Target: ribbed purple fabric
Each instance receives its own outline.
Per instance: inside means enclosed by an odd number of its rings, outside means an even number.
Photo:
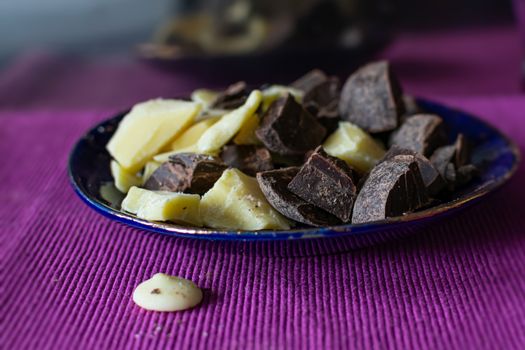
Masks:
[[[58,100],[51,101],[55,107],[46,110],[31,103],[33,95],[61,96],[53,86],[59,86],[65,100],[70,101],[67,86],[73,95],[77,85],[85,89],[88,79],[80,68],[84,80],[49,80],[49,89],[22,89],[32,108],[5,103],[0,110],[0,260],[0,349],[165,349],[169,348],[224,349],[339,348],[424,349],[519,349],[525,346],[525,171],[524,165],[508,185],[476,207],[428,226],[410,238],[364,249],[322,256],[285,256],[279,246],[263,245],[248,249],[232,244],[170,238],[130,228],[98,215],[79,200],[68,183],[66,167],[68,153],[76,139],[95,123],[111,115],[116,109],[57,108]],[[191,279],[204,289],[204,302],[195,309],[178,313],[157,313],[140,310],[130,299],[135,285],[157,272],[163,272]],[[525,151],[525,96],[484,98],[468,97],[440,99],[445,102],[477,114],[501,128],[519,143],[521,150]],[[15,94],[9,87],[29,86],[30,73],[21,81],[10,71],[11,83],[0,80],[0,95]],[[97,70],[103,76],[111,68]],[[123,84],[123,94],[132,89]],[[27,71],[34,72],[34,64]]]
[[[236,246],[193,240],[169,238],[136,230],[101,217],[82,203],[70,188],[65,170],[68,152],[76,138],[108,113],[76,112],[19,112],[0,112],[2,169],[0,173],[2,258],[0,279],[2,287],[0,344],[2,348],[171,348],[336,348],[348,346],[362,348],[519,348],[525,341],[525,171],[523,166],[510,184],[479,206],[429,227],[412,238],[381,246],[329,256],[303,257],[279,257],[271,247],[251,254],[235,251]],[[159,271],[190,278],[205,290],[204,303],[199,307],[188,312],[162,314],[143,311],[134,305],[130,297],[135,285]],[[512,99],[464,100],[462,105],[487,117],[507,131],[525,149],[524,98]]]

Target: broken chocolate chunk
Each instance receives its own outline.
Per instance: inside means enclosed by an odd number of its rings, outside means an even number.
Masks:
[[[464,165],[468,162],[470,157],[469,152],[465,138],[462,134],[458,134],[455,143],[450,145],[440,147],[436,149],[430,158],[430,160],[442,176],[446,178],[445,174],[449,163],[452,163],[455,169],[456,169]]]
[[[332,214],[344,222],[348,222],[350,220],[354,201],[356,196],[356,187],[354,184],[354,174],[352,170],[344,161],[326,154],[322,147],[318,147],[315,151],[308,159],[301,169],[288,185],[289,190],[309,203],[319,207]]]
[[[469,182],[474,177],[478,175],[478,169],[473,165],[468,163],[470,159],[470,152],[465,138],[462,134],[458,134],[454,144],[441,147],[435,150],[430,159],[432,163],[442,176],[447,182],[448,191],[454,191],[457,187],[462,186]]]
[[[246,83],[242,81],[236,83],[231,85],[225,90],[219,94],[213,103],[211,107],[218,109],[227,109],[225,110],[235,109],[243,105],[247,99],[249,92]]]
[[[224,163],[214,157],[202,154],[186,153],[180,153],[171,156],[168,162],[163,163],[149,178],[143,187],[149,190],[156,190],[192,193],[202,195],[210,189],[222,174],[227,167]]]
[[[277,154],[278,153],[271,153],[273,163],[275,168],[303,166],[301,165],[304,164],[305,158],[303,155],[290,156]],[[308,152],[304,154],[308,154]]]
[[[436,149],[430,158],[430,161],[442,176],[445,177],[445,173],[448,165],[454,156],[455,152],[455,145],[449,145],[445,146]]]
[[[331,132],[335,130],[340,120],[339,115],[339,108],[340,86],[339,79],[335,77],[332,77],[305,92],[302,101],[304,108],[317,118],[320,123]]]
[[[250,145],[226,145],[220,155],[220,156],[224,163],[231,167],[237,168],[243,172],[254,177],[257,172],[270,170],[273,169],[271,154],[266,148]]]
[[[328,79],[327,75],[322,71],[318,69],[315,69],[310,71],[300,78],[290,84],[290,86],[301,91],[305,92],[309,91],[313,88],[324,82]]]
[[[320,144],[326,135],[326,129],[288,93],[285,97],[280,98],[274,102],[263,116],[259,126],[256,131],[256,135],[270,151],[283,155],[302,155]]]
[[[462,186],[466,184],[471,181],[473,177],[479,176],[479,171],[477,167],[472,164],[468,164],[462,166],[457,169],[456,170],[456,186]]]
[[[343,87],[339,104],[339,110],[341,118],[350,122],[371,133],[376,133],[385,132],[393,130],[398,126],[400,117],[404,112],[404,105],[402,97],[402,92],[399,83],[391,71],[389,64],[385,61],[374,62],[359,69],[348,78]]]
[[[405,108],[405,116],[409,116],[422,113],[421,109],[418,105],[416,100],[413,96],[404,94],[402,97]]]
[[[334,131],[337,127],[339,120],[339,110],[340,84],[338,77],[329,77],[323,72],[317,69],[311,71],[290,85],[304,93],[302,100],[302,104],[305,109],[318,119],[319,122],[330,132]]]
[[[296,176],[299,171],[299,167],[290,167],[257,173],[256,177],[261,189],[269,203],[278,211],[285,216],[295,221],[314,226],[326,226],[339,224],[340,222],[336,217],[319,208],[305,201],[296,195],[289,191],[287,187],[290,181]]]
[[[428,157],[436,148],[446,143],[447,139],[446,132],[442,118],[436,115],[428,114],[417,114],[407,118],[398,130],[391,135],[390,142],[390,146],[396,146],[416,152]]]
[[[433,196],[438,194],[446,185],[445,181],[440,173],[429,160],[424,156],[418,153],[411,150],[401,148],[397,146],[392,146],[385,155],[382,161],[388,160],[400,155],[409,155],[414,157],[418,165],[422,179],[429,195]]]
[[[466,139],[463,134],[459,134],[456,139],[456,140],[454,144],[455,150],[454,164],[456,168],[462,167],[462,166],[467,164],[469,162],[470,158],[470,150]]]
[[[400,216],[418,209],[428,204],[430,201],[415,158],[410,159],[405,156],[396,156],[391,159],[382,162],[373,168],[357,197],[354,206],[352,218],[352,223],[357,224],[380,220],[390,217]]]

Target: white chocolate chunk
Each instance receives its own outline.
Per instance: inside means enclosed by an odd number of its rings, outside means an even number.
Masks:
[[[121,167],[116,161],[112,160],[110,163],[110,167],[111,173],[113,177],[115,186],[119,191],[123,193],[127,193],[132,186],[138,186],[142,184],[142,179],[134,174],[130,173]]]
[[[145,184],[146,182],[153,173],[156,169],[157,170],[159,166],[160,168],[161,162],[153,161],[148,161],[145,165],[142,177],[142,184]]]
[[[259,145],[263,143],[256,136],[255,132],[259,125],[260,120],[257,114],[252,114],[246,121],[239,131],[237,135],[234,137],[233,142],[239,145]]]
[[[200,215],[200,196],[195,194],[190,194],[162,191],[152,191],[136,187],[131,187],[121,206],[123,210],[134,214],[138,217],[146,220],[157,221],[172,221],[178,223],[195,225],[196,226],[202,226],[202,221]]]
[[[221,118],[213,117],[199,122],[193,125],[173,141],[171,145],[171,150],[173,151],[188,152],[189,148],[196,150],[197,149],[196,145],[202,134],[218,121]]]
[[[196,118],[196,122],[212,118],[219,118],[230,112],[228,110],[218,109],[207,109],[200,113]]]
[[[255,90],[251,92],[245,104],[223,116],[220,120],[203,133],[198,142],[198,149],[199,153],[207,153],[219,150],[224,145],[234,137],[251,115],[255,113],[262,99],[261,91]]]
[[[201,204],[201,215],[206,226],[223,229],[246,230],[281,229],[290,229],[290,222],[278,212],[274,210],[268,202],[260,189],[256,179],[247,175],[236,169],[227,169],[208,192],[202,197]]]
[[[341,159],[351,166],[362,172],[366,172],[372,168],[384,156],[385,152],[384,148],[367,133],[357,126],[348,122],[340,122],[338,129],[327,138],[323,145],[323,147],[328,154]]]
[[[134,302],[140,307],[147,310],[165,312],[181,311],[192,308],[199,304],[202,300],[203,296],[202,290],[191,281],[186,279],[161,273],[157,273],[149,279],[139,284],[135,289],[132,297]]]
[[[200,105],[192,102],[177,100],[167,100],[158,99],[136,104],[121,122],[106,147],[113,158],[125,169],[132,174],[139,171],[145,164],[149,160],[193,122],[200,109]]]
[[[204,89],[197,89],[192,92],[191,96],[191,100],[195,102],[200,104],[203,108],[204,109],[208,109],[214,102],[217,98],[219,94],[218,92],[212,90]]]
[[[303,96],[303,92],[299,90],[292,87],[280,85],[272,85],[262,91],[263,96],[262,109],[263,112],[267,110],[272,103],[279,98],[289,93],[293,95],[294,99],[299,103],[301,103]]]
[[[213,118],[205,119],[195,124],[188,129],[173,141],[171,145],[171,150],[168,152],[161,153],[153,157],[156,162],[164,162],[168,161],[170,156],[178,153],[185,152],[196,153],[198,152],[197,143],[202,135],[207,130],[219,120],[219,118],[215,117]],[[218,152],[210,152],[206,154],[214,155]]]

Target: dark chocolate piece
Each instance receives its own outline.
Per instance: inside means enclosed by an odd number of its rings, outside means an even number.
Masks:
[[[333,132],[337,127],[340,120],[339,115],[339,109],[340,87],[339,79],[335,77],[331,77],[313,87],[309,90],[305,91],[302,102],[304,108],[308,110],[311,114],[315,116],[318,120],[329,132]]]
[[[337,128],[339,120],[339,109],[340,83],[338,77],[329,77],[323,72],[317,69],[311,71],[291,84],[291,86],[302,91],[304,94],[302,100],[303,107],[316,117],[321,124],[326,128],[329,133],[333,132]]]
[[[296,175],[299,171],[299,167],[290,167],[280,169],[257,173],[256,177],[261,189],[269,203],[279,212],[290,219],[309,225],[316,226],[326,226],[339,224],[340,222],[336,217],[313,205],[305,201],[287,189],[288,184]]]
[[[470,159],[470,150],[466,139],[463,134],[458,134],[458,135],[454,144],[455,150],[454,164],[456,168],[462,167],[468,163]]]
[[[407,118],[398,130],[392,134],[389,142],[391,146],[396,146],[419,153],[427,157],[430,156],[437,147],[441,146],[447,142],[447,137],[446,132],[442,118],[436,115],[428,114],[417,114]]]
[[[318,147],[315,151],[308,159],[299,172],[288,185],[289,190],[309,203],[321,208],[337,217],[343,222],[347,222],[350,220],[354,201],[356,197],[356,187],[354,184],[354,175],[352,170],[344,161],[326,154],[322,147]]]
[[[414,156],[417,162],[421,175],[423,181],[427,190],[428,194],[432,196],[436,195],[442,190],[446,187],[446,183],[441,174],[427,158],[420,154],[416,152],[406,149],[401,148],[396,146],[392,146],[385,155],[382,161],[385,161],[391,159],[396,156],[403,155],[407,155]]]
[[[456,186],[459,187],[464,185],[471,181],[473,177],[479,176],[479,171],[477,167],[472,164],[468,164],[462,166],[457,169],[456,170]]]
[[[424,157],[418,154],[414,155],[403,154],[405,155],[397,155],[391,158],[391,161],[399,162],[409,164],[409,165],[415,161],[416,161],[417,166],[419,174],[424,185],[425,186],[423,190],[418,190],[417,188],[408,186],[404,184],[407,192],[410,203],[414,203],[412,210],[416,210],[421,208],[427,206],[431,201],[428,190],[424,181],[423,175],[418,161],[417,157]],[[413,172],[409,175],[416,181],[417,172]],[[434,168],[432,176],[438,173]],[[444,180],[442,185],[445,185]]]
[[[352,122],[366,131],[372,133],[377,133],[390,131],[396,129],[399,123],[399,118],[404,112],[404,104],[402,98],[402,92],[399,84],[391,71],[389,64],[385,61],[380,61],[365,65],[359,69],[348,78],[343,87],[339,104],[339,110],[342,119]]]
[[[276,154],[278,153],[273,153],[271,154],[273,163],[275,168],[288,167],[292,167],[301,166],[303,165],[305,161],[305,157],[302,155],[291,156]],[[308,154],[308,152],[304,154]]]
[[[273,169],[271,154],[266,148],[249,145],[228,145],[223,148],[220,156],[224,163],[231,167],[237,168],[243,172],[254,177],[257,172],[270,170]]]
[[[169,161],[162,164],[150,177],[143,187],[149,190],[160,190],[176,192],[184,192],[198,194],[203,194],[210,189],[222,174],[227,167],[226,165],[216,158],[208,155],[189,153],[181,153],[170,156]]]
[[[219,94],[213,103],[211,107],[219,109],[234,109],[239,107],[244,104],[248,96],[248,91],[246,83],[242,81],[236,83],[231,85],[225,90]]]
[[[422,113],[421,109],[418,105],[416,100],[413,96],[404,94],[402,97],[405,108],[405,116],[409,116]]]
[[[326,129],[289,94],[273,102],[268,110],[263,116],[259,126],[256,131],[256,135],[270,151],[283,155],[302,155],[320,144],[326,135]]]
[[[458,134],[455,143],[450,145],[440,147],[436,149],[430,158],[430,160],[442,176],[446,178],[445,174],[449,163],[452,163],[456,169],[468,163],[470,157],[469,152],[465,138],[462,134]]]
[[[386,219],[384,218],[399,216],[413,211],[427,205],[430,201],[417,164],[415,157],[407,156],[396,156],[380,163],[373,168],[357,197],[354,206],[352,218],[352,223],[357,224]]]
[[[451,185],[450,189],[453,190],[455,182],[456,182],[456,169],[453,163],[448,163],[445,169],[444,177],[447,181],[447,182],[451,184]]]
[[[462,186],[469,182],[472,178],[478,175],[478,170],[474,165],[468,164],[470,156],[470,152],[465,137],[460,133],[453,144],[436,149],[431,158],[430,159],[435,168],[440,172],[447,182],[448,191],[452,192],[458,187]]]
[[[318,69],[315,69],[310,71],[300,78],[290,84],[290,86],[301,91],[306,92],[324,82],[328,79],[327,75],[322,71]]]
[[[449,145],[441,147],[435,150],[430,159],[431,162],[441,175],[442,175],[444,178],[447,166],[450,162],[454,156],[455,152],[455,145]]]

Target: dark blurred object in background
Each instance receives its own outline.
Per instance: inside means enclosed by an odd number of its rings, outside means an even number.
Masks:
[[[338,71],[338,67],[351,67],[361,63],[384,46],[391,39],[391,27],[392,9],[385,0],[214,0],[197,2],[188,0],[178,2],[179,7],[170,20],[161,25],[153,41],[139,46],[138,53],[141,57],[160,66],[180,71],[191,71],[198,75],[224,75],[239,78],[250,76],[252,82],[267,79],[284,82],[288,79],[293,79],[305,71],[316,67],[330,71]]]
[[[393,11],[389,6],[385,6],[387,0],[218,0],[196,2],[188,0],[178,2],[179,8],[170,20],[161,25],[152,43],[142,46],[140,52],[147,57],[170,60],[174,59],[195,58],[199,56],[216,57],[270,54],[294,54],[319,50],[332,50],[336,49],[358,51],[382,45],[390,35],[390,20]]]
[[[173,14],[184,15],[206,7],[208,13],[215,14],[212,27],[218,28],[225,0],[196,0],[191,1],[169,0],[144,1],[138,0],[50,0],[45,2],[38,0],[0,0],[0,63],[24,51],[38,49],[86,55],[114,53],[127,53],[136,44],[147,41],[161,24],[166,22]],[[269,13],[279,13],[270,19],[273,41],[266,42],[267,47],[277,47],[279,43],[292,43],[307,50],[315,50],[317,46],[326,47],[337,45],[356,47],[389,35],[393,31],[389,30],[390,19],[401,29],[425,28],[440,30],[450,26],[478,26],[502,22],[511,23],[511,1],[499,0],[344,0],[313,1],[309,0],[267,0],[254,2],[250,13],[259,13],[263,16]],[[242,29],[235,21],[221,28],[227,32]],[[218,43],[214,35],[204,38],[211,47]],[[250,26],[256,39],[260,26],[256,22]],[[233,17],[242,18],[243,6],[236,6],[237,14],[233,13]],[[375,30],[382,27],[384,32]],[[248,44],[254,45],[255,39]]]
[[[512,7],[511,0],[401,0],[392,0],[391,2],[396,10],[396,21],[398,28],[407,29],[441,29],[453,27],[465,27],[480,26],[494,24],[508,23],[512,21]]]

